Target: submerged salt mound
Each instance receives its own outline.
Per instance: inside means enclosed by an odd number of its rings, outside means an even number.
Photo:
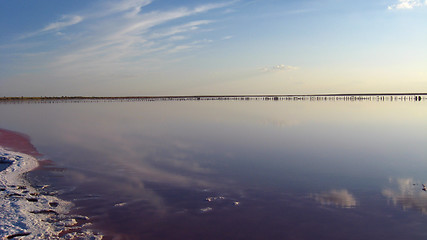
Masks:
[[[102,239],[102,235],[96,235],[85,227],[83,223],[88,221],[87,217],[79,216],[67,215],[72,207],[72,203],[60,199],[54,196],[47,194],[41,194],[37,189],[33,187],[23,178],[23,174],[34,169],[38,166],[38,162],[33,156],[6,150],[0,146],[0,160],[10,164],[6,169],[0,172],[0,236],[4,239],[45,239]]]

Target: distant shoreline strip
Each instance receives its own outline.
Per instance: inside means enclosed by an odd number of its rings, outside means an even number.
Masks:
[[[320,100],[334,98],[338,100],[347,100],[351,99],[362,100],[376,100],[374,98],[382,98],[387,97],[393,99],[393,98],[405,100],[413,100],[418,101],[427,98],[427,93],[360,93],[356,94],[288,94],[266,95],[192,95],[184,96],[186,95],[178,96],[122,96],[110,97],[94,96],[90,97],[86,96],[63,96],[59,97],[55,96],[49,97],[0,97],[0,102],[38,101],[67,101],[71,100],[80,101],[88,100],[99,101],[106,100],[104,101],[125,100],[140,100],[145,101],[166,100],[261,100],[303,100],[305,99],[316,100],[317,97]]]

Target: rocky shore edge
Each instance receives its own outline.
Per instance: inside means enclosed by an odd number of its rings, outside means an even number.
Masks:
[[[23,153],[10,151],[0,146],[0,164],[7,164],[7,168],[0,172],[0,235],[3,240],[8,239],[91,239],[96,240],[104,238],[101,234],[94,232],[88,228],[91,224],[89,218],[85,216],[69,214],[73,204],[70,202],[62,200],[57,197],[55,192],[49,192],[47,186],[33,186],[25,179],[24,174],[34,169],[38,166],[38,160],[31,156]]]

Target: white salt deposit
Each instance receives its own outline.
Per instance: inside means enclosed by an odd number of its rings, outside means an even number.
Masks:
[[[67,215],[72,207],[72,203],[47,194],[43,194],[33,187],[23,178],[23,174],[34,169],[38,166],[38,161],[33,157],[22,153],[12,152],[0,147],[0,161],[11,164],[6,169],[0,172],[0,236],[4,239],[102,239],[102,235],[96,234],[80,225],[77,220],[87,218],[82,216]]]

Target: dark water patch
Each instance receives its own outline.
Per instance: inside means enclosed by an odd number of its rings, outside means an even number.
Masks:
[[[10,166],[10,164],[6,163],[0,163],[0,171],[7,169],[6,168]]]

